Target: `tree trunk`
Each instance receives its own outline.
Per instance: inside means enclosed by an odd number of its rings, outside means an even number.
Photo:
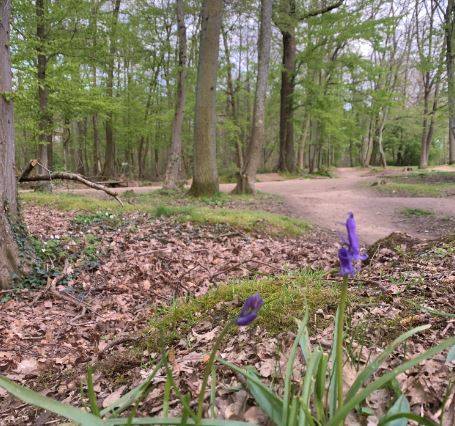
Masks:
[[[194,196],[216,194],[219,189],[218,176],[216,160],[216,85],[218,64],[219,42],[223,8],[223,0],[204,0],[202,7],[202,21],[200,39],[200,48],[197,79],[195,113],[194,145],[193,180],[190,192]]]
[[[229,104],[231,111],[231,115],[234,123],[236,127],[235,136],[236,159],[239,170],[243,169],[244,162],[243,155],[243,149],[240,137],[240,126],[238,120],[238,114],[236,102],[235,93],[233,82],[232,71],[232,64],[230,58],[230,54],[228,42],[228,38],[225,30],[222,28],[222,34],[224,49],[227,65],[227,91]]]
[[[110,37],[109,58],[106,87],[107,96],[111,99],[113,99],[113,86],[116,48],[116,31],[121,0],[115,0],[112,16],[112,25]],[[106,132],[106,139],[105,160],[103,174],[104,177],[112,177],[116,175],[115,158],[116,152],[113,131],[113,112],[109,111],[106,118],[105,130]]]
[[[293,172],[295,167],[294,148],[293,97],[294,91],[294,75],[295,69],[296,47],[295,31],[293,27],[291,30],[282,32],[283,46],[283,69],[281,77],[280,106],[280,123],[279,138],[280,142],[279,151],[279,159],[278,170]]]
[[[454,53],[455,45],[455,0],[448,0],[445,16],[446,54],[446,67],[447,71],[448,93],[449,131],[449,164],[455,164],[455,51]]]
[[[46,77],[48,58],[45,52],[45,48],[47,33],[45,10],[45,0],[36,0],[35,9],[36,7],[36,23],[37,45],[36,49],[37,55],[37,68],[38,90],[39,115],[38,126],[38,144],[39,142],[38,156],[40,163],[43,167],[39,169],[40,173],[46,173],[47,169],[51,169],[52,165],[52,119],[51,114],[48,108],[48,87]],[[40,185],[43,189],[50,189],[50,183]]]
[[[305,151],[309,132],[310,122],[310,116],[308,113],[305,120],[304,128],[299,142],[298,157],[298,162],[297,166],[299,171],[303,171],[305,167]]]
[[[178,28],[178,64],[177,87],[177,95],[174,119],[172,126],[172,138],[163,187],[167,189],[174,189],[178,187],[179,174],[181,169],[182,153],[182,130],[184,114],[185,100],[185,87],[187,55],[187,50],[186,31],[183,0],[176,0],[176,12]]]
[[[261,18],[259,34],[258,51],[258,71],[251,132],[247,151],[246,162],[240,173],[238,182],[234,192],[241,193],[256,193],[255,189],[256,175],[259,162],[261,149],[263,145],[265,130],[264,119],[265,121],[265,108],[270,59],[271,40],[272,32],[271,28],[272,12],[272,6],[273,0],[261,0]]]
[[[91,20],[90,24],[92,32],[93,39],[92,40],[92,66],[91,64],[92,72],[92,85],[96,90],[97,84],[97,74],[96,59],[97,37],[97,18],[99,5],[97,0],[92,0],[91,5]],[[99,176],[101,173],[100,148],[99,136],[98,127],[98,115],[95,111],[92,115],[93,148],[93,162],[92,171],[94,176]]]
[[[18,249],[11,226],[18,221],[16,195],[15,162],[14,131],[12,89],[12,79],[9,46],[9,40],[11,5],[11,0],[0,0],[1,21],[0,26],[0,288],[6,288],[11,285],[13,277],[19,271],[18,254]]]

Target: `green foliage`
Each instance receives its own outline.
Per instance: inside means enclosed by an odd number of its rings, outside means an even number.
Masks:
[[[405,216],[412,217],[421,217],[430,216],[434,214],[432,211],[416,208],[405,208],[404,210],[403,208],[403,213]]]

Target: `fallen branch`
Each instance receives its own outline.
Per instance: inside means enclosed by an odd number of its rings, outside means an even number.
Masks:
[[[80,174],[67,172],[52,172],[50,171],[46,174],[41,175],[29,176],[29,175],[36,165],[40,163],[36,160],[31,160],[19,178],[19,182],[47,181],[51,181],[55,179],[64,180],[70,180],[79,182],[91,188],[102,191],[114,198],[123,207],[123,202],[119,198],[118,194],[104,186],[89,180]]]

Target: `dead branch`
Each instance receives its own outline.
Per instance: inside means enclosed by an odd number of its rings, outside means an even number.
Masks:
[[[31,160],[19,178],[19,182],[47,181],[51,181],[55,179],[64,180],[70,180],[79,182],[91,188],[102,191],[114,198],[123,208],[123,203],[120,199],[118,194],[104,186],[89,180],[80,174],[67,172],[53,172],[49,171],[49,173],[41,175],[29,176],[34,167],[39,164],[38,160]]]

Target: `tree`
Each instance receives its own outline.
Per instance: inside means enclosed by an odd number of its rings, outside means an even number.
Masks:
[[[261,0],[261,14],[258,47],[258,66],[255,97],[253,116],[250,136],[245,163],[240,172],[237,185],[234,192],[241,193],[255,193],[255,184],[260,152],[262,147],[265,134],[265,106],[267,87],[270,60],[271,38],[272,32],[271,28],[272,14],[272,6],[273,0]]]
[[[201,25],[196,94],[194,140],[193,179],[190,193],[195,196],[216,194],[219,189],[218,176],[216,160],[216,85],[218,64],[219,42],[222,19],[223,5],[223,0],[203,0],[201,15]]]
[[[449,132],[449,164],[455,164],[455,0],[448,0],[444,18],[445,22],[446,52],[446,68],[447,72],[448,98],[448,110]]]
[[[121,1],[122,0],[114,0],[114,5],[112,13],[112,23],[109,50],[109,60],[107,74],[106,88],[107,96],[112,99],[113,97],[114,74],[116,45],[116,30],[118,23],[118,19]],[[111,109],[107,115],[105,127],[106,137],[105,162],[103,172],[104,177],[110,177],[115,176],[116,172],[115,161],[116,152],[115,147],[115,142],[113,132],[113,112]]]
[[[40,162],[44,169],[42,172],[45,173],[47,169],[52,168],[52,115],[49,109],[48,104],[49,89],[46,75],[49,59],[48,53],[46,51],[48,33],[46,12],[47,10],[47,0],[36,0],[35,4],[36,12],[36,31],[37,43],[36,47],[37,57],[38,99],[39,105],[39,125],[38,129],[39,143],[39,148],[38,155]]]
[[[177,187],[179,175],[181,167],[182,147],[182,130],[184,114],[185,100],[186,58],[187,53],[186,30],[185,19],[183,5],[183,0],[176,0],[176,13],[178,29],[178,62],[177,85],[176,107],[172,127],[172,138],[165,177],[163,187],[167,189],[174,189]]]
[[[0,28],[0,288],[8,287],[11,283],[12,277],[20,269],[17,261],[18,255],[18,250],[12,230],[12,225],[17,222],[16,182],[14,170],[15,155],[13,111],[11,65],[9,47],[9,31],[11,8],[11,0],[0,0],[1,23]]]

